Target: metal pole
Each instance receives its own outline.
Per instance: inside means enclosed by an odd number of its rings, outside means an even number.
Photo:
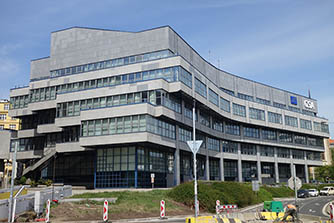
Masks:
[[[294,184],[295,198],[295,206],[297,206],[297,195],[296,180],[296,165],[293,165],[294,180]]]
[[[16,158],[18,146],[19,141],[17,140],[16,140],[12,162],[12,166],[11,183],[10,196],[9,205],[9,209],[8,222],[11,222],[11,218],[13,202],[13,198],[14,184],[14,179],[16,167]]]
[[[195,199],[194,197],[195,205],[195,217],[197,217],[198,204],[197,203],[197,172],[196,157],[196,153],[194,153],[194,193]],[[196,132],[195,127],[195,99],[193,102],[193,146],[195,146],[196,136],[195,137]]]
[[[55,179],[55,175],[56,161],[56,154],[54,154],[53,159],[54,163],[53,161],[53,175],[52,190],[52,202],[54,199],[54,189]]]

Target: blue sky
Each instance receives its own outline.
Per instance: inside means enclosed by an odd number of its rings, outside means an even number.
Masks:
[[[177,32],[198,52],[211,63],[231,73],[263,83],[304,95],[306,95],[310,88],[312,97],[318,100],[319,108],[319,115],[329,119],[331,135],[334,138],[334,95],[332,87],[334,80],[334,0],[233,0],[205,1],[195,0],[161,1],[153,0],[149,1],[111,0],[88,1],[84,0],[35,0],[28,1],[20,0],[3,0],[0,4],[0,77],[0,98],[8,98],[10,88],[20,85],[27,85],[29,81],[30,67],[30,60],[42,57],[48,56],[50,49],[50,32],[74,26],[90,27],[129,31],[138,31],[165,25],[169,25]]]

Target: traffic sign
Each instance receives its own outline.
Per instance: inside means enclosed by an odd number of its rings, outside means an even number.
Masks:
[[[294,178],[292,177],[290,177],[288,181],[288,185],[290,189],[294,190],[295,189],[294,186]],[[300,178],[296,177],[296,189],[299,190],[302,186],[302,180],[301,182]]]
[[[163,200],[161,200],[160,205],[160,218],[165,218],[165,201]]]
[[[106,199],[104,202],[103,217],[103,221],[106,222],[108,221],[108,202]]]
[[[193,153],[194,154],[196,154],[198,151],[200,147],[203,142],[202,140],[196,140],[194,145],[194,141],[187,141],[187,143],[189,147]]]
[[[219,200],[216,200],[216,214],[220,213],[219,212],[220,202]]]

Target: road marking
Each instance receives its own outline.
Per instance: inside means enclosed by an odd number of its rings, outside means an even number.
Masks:
[[[319,203],[315,203],[316,207],[317,206],[321,205]]]

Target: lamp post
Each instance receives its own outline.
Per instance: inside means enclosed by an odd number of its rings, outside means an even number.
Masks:
[[[16,168],[16,158],[19,140],[16,140],[15,144],[13,157],[12,162],[12,166],[11,183],[10,194],[9,207],[8,222],[11,222],[11,218],[13,203],[13,199],[14,183],[14,179]]]

